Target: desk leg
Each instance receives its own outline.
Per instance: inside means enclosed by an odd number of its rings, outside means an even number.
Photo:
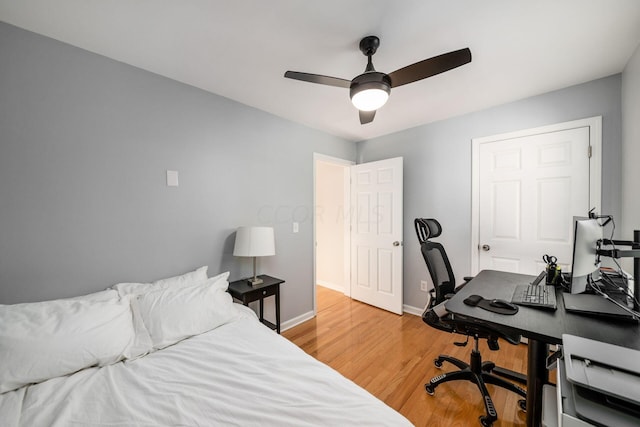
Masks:
[[[281,330],[280,325],[280,300],[279,289],[279,285],[277,285],[275,295],[275,299],[276,307],[275,305],[276,321],[276,329],[278,334],[280,334]]]
[[[543,397],[542,393],[543,385],[548,383],[549,374],[546,368],[546,358],[548,354],[548,344],[529,338],[528,343],[528,359],[527,382],[527,397],[526,402],[527,412],[526,423],[527,427],[538,427],[541,425],[542,413],[542,401]]]

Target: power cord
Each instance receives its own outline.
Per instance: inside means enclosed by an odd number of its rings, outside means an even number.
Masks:
[[[613,216],[609,215],[595,215],[593,211],[596,208],[592,208],[589,212],[589,217],[598,220],[605,220],[601,224],[599,221],[599,225],[604,228],[607,224],[612,223],[609,241],[609,244],[612,248],[613,251],[617,250],[614,240],[614,236],[616,225]],[[611,258],[617,267],[616,272],[622,279],[625,287],[624,292],[628,297],[633,299],[637,303],[636,296],[631,295],[629,291],[629,281],[628,277],[624,272],[620,264],[616,258]],[[600,265],[600,255],[596,254],[596,265]],[[597,244],[597,250],[601,250],[602,241],[599,240]],[[617,287],[612,280],[613,287]]]

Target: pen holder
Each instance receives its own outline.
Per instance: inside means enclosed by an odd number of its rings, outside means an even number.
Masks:
[[[554,263],[548,263],[546,269],[546,285],[553,285],[556,278],[557,265]]]
[[[546,269],[546,285],[561,285],[562,272],[561,267],[554,264],[549,264]]]

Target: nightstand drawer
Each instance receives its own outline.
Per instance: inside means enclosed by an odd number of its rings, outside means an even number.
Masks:
[[[277,287],[273,286],[268,288],[260,289],[256,289],[251,291],[244,294],[244,299],[245,297],[247,302],[252,302],[270,296],[275,295],[277,291]]]

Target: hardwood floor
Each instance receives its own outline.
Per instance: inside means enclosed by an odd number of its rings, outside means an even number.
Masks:
[[[453,342],[462,340],[462,336],[438,331],[423,323],[420,317],[408,314],[399,316],[350,299],[338,292],[317,286],[317,317],[286,331],[283,335],[314,357],[332,367],[401,413],[417,426],[480,426],[478,417],[484,413],[484,407],[477,387],[469,382],[456,381],[440,385],[433,396],[427,395],[423,385],[434,376],[457,368],[445,362],[442,371],[434,366],[433,359],[443,353],[468,361],[472,346],[472,340],[467,347],[454,346]],[[499,419],[493,426],[525,426],[525,414],[517,409],[518,396],[500,388],[488,385]],[[500,351],[494,352],[487,349],[486,342],[482,341],[480,349],[483,357],[501,366],[524,373],[526,366],[526,348],[524,344],[513,346],[501,341]]]

